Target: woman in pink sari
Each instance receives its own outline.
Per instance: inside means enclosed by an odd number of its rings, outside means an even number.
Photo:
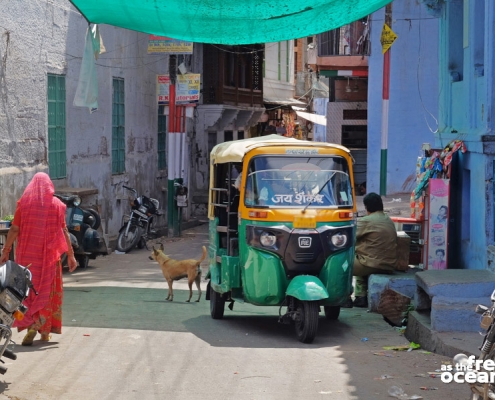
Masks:
[[[19,331],[29,329],[21,345],[32,345],[35,336],[39,331],[42,341],[49,341],[52,333],[61,334],[62,312],[61,308],[63,296],[61,255],[67,251],[69,271],[74,271],[77,266],[65,221],[66,206],[54,196],[54,185],[46,173],[39,172],[35,174],[17,203],[15,214],[0,259],[1,264],[8,260],[11,247],[17,238],[15,261],[21,265],[29,267],[33,277],[33,283],[38,295],[31,291],[24,304],[29,308],[23,320],[14,322]]]

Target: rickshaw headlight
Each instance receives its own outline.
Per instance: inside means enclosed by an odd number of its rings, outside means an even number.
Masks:
[[[267,247],[273,247],[276,243],[276,236],[268,232],[262,232],[260,236],[260,242],[262,246]]]
[[[335,247],[340,248],[344,247],[346,245],[347,241],[347,235],[339,232],[339,233],[334,234],[331,238],[331,242]]]

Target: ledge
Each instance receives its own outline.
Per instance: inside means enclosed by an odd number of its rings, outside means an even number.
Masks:
[[[96,194],[99,192],[97,188],[79,188],[64,187],[60,188],[57,188],[55,192],[58,194],[71,194],[78,195],[79,197],[91,195]]]

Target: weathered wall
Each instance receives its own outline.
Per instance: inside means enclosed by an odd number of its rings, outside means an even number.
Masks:
[[[398,36],[391,49],[389,120],[387,178],[387,195],[411,192],[415,186],[416,161],[423,142],[434,144],[434,132],[437,128],[439,87],[438,82],[438,33],[439,19],[427,13],[426,7],[415,0],[395,0],[392,4],[392,29]],[[371,15],[371,39],[372,47],[369,59],[368,100],[368,157],[367,190],[376,192],[380,192],[380,160],[381,148],[383,59],[380,38],[384,22],[384,8]]]
[[[157,113],[155,77],[157,73],[166,73],[168,68],[168,56],[147,55],[147,35],[104,25],[100,29],[106,51],[97,61],[99,96],[99,109],[91,115],[86,108],[73,107],[73,101],[79,76],[87,23],[67,1],[39,2],[21,0],[0,3],[0,184],[2,188],[0,202],[0,215],[13,213],[16,201],[34,173],[39,170],[47,171],[48,146],[47,125],[47,73],[66,75],[66,106],[67,178],[54,181],[56,187],[98,188],[98,201],[102,214],[104,232],[111,237],[117,235],[123,213],[128,213],[128,202],[119,200],[128,195],[123,191],[122,184],[137,188],[138,192],[158,199],[162,209],[166,206],[166,194],[162,189],[167,170],[159,171],[157,167]],[[111,175],[112,124],[112,81],[115,77],[125,79],[126,173],[117,175]],[[165,215],[160,223],[165,224]]]
[[[495,241],[494,224],[495,219],[493,178],[495,165],[494,108],[495,83],[494,76],[495,50],[494,26],[495,16],[495,1],[469,1],[453,0],[442,4],[440,32],[440,80],[441,84],[440,99],[440,128],[436,138],[436,146],[442,146],[455,139],[463,140],[467,148],[467,153],[459,157],[458,167],[452,179],[456,181],[455,206],[450,217],[457,231],[454,244],[456,265],[462,268],[495,270],[493,246]]]

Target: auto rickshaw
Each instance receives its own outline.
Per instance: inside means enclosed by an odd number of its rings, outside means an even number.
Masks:
[[[320,308],[323,307],[326,319],[338,319],[340,309],[352,292],[352,271],[357,213],[355,199],[351,156],[349,150],[342,146],[328,143],[311,142],[275,135],[259,137],[221,143],[212,148],[210,161],[209,218],[209,279],[207,297],[210,301],[210,312],[213,319],[223,319],[226,301],[232,311],[235,300],[259,306],[280,306],[279,322],[294,324],[297,337],[302,343],[312,343],[317,333]]]

